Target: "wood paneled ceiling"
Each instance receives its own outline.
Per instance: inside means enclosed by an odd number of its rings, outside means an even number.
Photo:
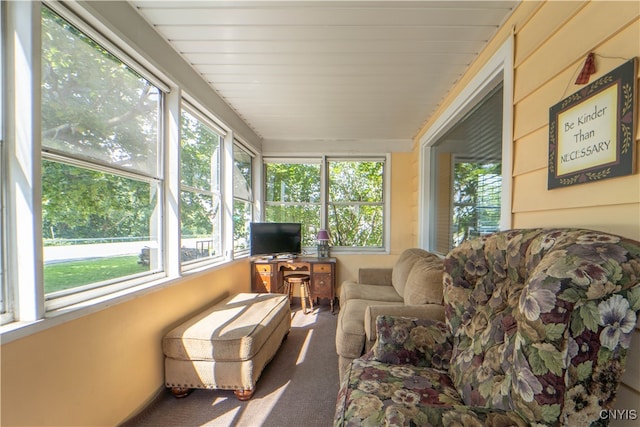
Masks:
[[[406,141],[411,140],[516,6],[516,1],[164,1],[130,0],[139,12],[249,125],[265,141]]]

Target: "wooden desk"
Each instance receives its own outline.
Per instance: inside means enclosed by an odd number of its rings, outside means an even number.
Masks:
[[[333,310],[335,295],[336,258],[302,257],[291,259],[255,259],[251,261],[251,288],[252,292],[266,293],[285,293],[283,277],[286,271],[308,272],[310,276],[310,290],[312,299],[326,298],[330,299],[331,311],[333,314]]]

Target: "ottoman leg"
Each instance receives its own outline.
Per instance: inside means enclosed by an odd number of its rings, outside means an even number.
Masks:
[[[183,387],[172,387],[171,390],[172,394],[177,398],[182,398],[186,397],[191,393],[192,389]]]
[[[254,392],[254,390],[243,390],[237,389],[239,390],[234,390],[234,394],[236,395],[237,399],[241,401],[245,401],[250,400]]]

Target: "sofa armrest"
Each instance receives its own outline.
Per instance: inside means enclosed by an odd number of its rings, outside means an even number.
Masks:
[[[390,316],[410,317],[420,319],[428,319],[440,321],[444,321],[444,306],[437,304],[422,304],[420,305],[400,305],[396,306],[384,305],[371,305],[366,308],[364,318],[364,326],[366,338],[366,343],[375,341],[377,337],[376,330],[377,327],[376,322],[378,317],[383,315]],[[370,345],[365,344],[368,350]]]
[[[410,364],[416,366],[448,370],[453,348],[451,334],[446,324],[441,321],[395,316],[379,316],[376,321],[377,340],[370,354],[372,360],[390,364]]]
[[[359,268],[359,274],[358,283],[373,285],[385,285],[389,286],[392,285],[392,268]]]

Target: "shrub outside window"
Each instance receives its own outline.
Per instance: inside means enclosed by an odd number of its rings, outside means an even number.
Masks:
[[[187,111],[183,111],[182,116],[180,169],[181,179],[181,261],[185,263],[204,258],[221,256],[221,205],[220,182],[220,152],[222,137],[199,119]]]
[[[162,190],[160,130],[162,95],[160,90],[65,20],[46,7],[42,7],[42,205],[44,252],[44,289],[48,299],[113,283],[163,269],[160,243]]]

